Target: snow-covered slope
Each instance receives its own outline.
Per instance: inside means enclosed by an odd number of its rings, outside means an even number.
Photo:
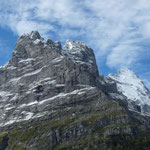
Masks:
[[[141,114],[150,115],[150,93],[148,89],[146,88],[144,84],[134,72],[130,70],[126,69],[120,69],[117,75],[113,74],[109,74],[109,76],[108,77],[115,81],[117,83],[117,87],[118,91],[122,93],[123,95],[127,97],[128,105],[129,109],[136,111],[141,112]]]

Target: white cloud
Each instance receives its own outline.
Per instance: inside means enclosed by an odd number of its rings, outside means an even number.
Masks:
[[[39,23],[32,21],[31,21],[22,20],[18,22],[16,28],[16,32],[20,35],[24,33],[30,33],[32,29],[33,30],[37,30],[42,31],[40,33],[46,37],[48,36],[47,33],[48,30],[53,30],[53,27],[51,25],[47,24],[41,22]]]
[[[150,38],[150,21],[146,21],[143,25],[142,24],[140,29],[142,34],[144,38]]]
[[[113,48],[111,53],[108,55],[107,60],[107,65],[111,67],[117,67],[121,68],[123,67],[127,67],[131,65],[137,61],[137,60],[139,49],[140,48],[135,46],[129,45],[124,44],[126,45],[121,44],[123,45],[118,45],[117,47]]]

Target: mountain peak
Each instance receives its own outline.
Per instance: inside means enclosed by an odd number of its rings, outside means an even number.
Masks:
[[[47,41],[43,38],[41,37],[38,31],[32,31],[32,32],[28,34],[24,34],[17,40],[14,52],[13,53],[13,57],[10,62],[15,64],[16,66],[17,61],[19,61],[22,59],[32,58],[39,57],[45,53],[45,50],[47,51],[46,53],[50,53],[49,49],[58,51],[62,55],[70,59],[76,63],[88,63],[89,65],[93,65],[96,70],[98,70],[97,68],[95,56],[93,50],[88,46],[84,43],[79,41],[66,40],[66,42],[63,48],[61,47],[61,43],[62,42],[58,41],[55,42],[50,39],[47,40]]]
[[[62,51],[62,54],[68,57],[76,62],[81,63],[79,62],[83,63],[83,62],[91,64],[96,66],[96,62],[94,53],[92,49],[88,46],[82,42],[78,41],[75,41],[77,42],[67,39]]]
[[[137,106],[140,107],[140,111],[142,114],[146,114],[150,115],[150,93],[141,80],[134,72],[128,69],[120,69],[118,72],[118,74],[109,74],[108,77],[117,83],[117,88],[119,92],[123,94],[123,95],[127,97],[128,104],[131,110],[138,111],[136,110]]]
[[[123,69],[118,70],[118,74],[109,74],[108,76],[113,79],[118,81],[119,82],[123,83],[132,84],[138,86],[138,85],[143,83],[142,82],[140,79],[133,71],[126,68],[121,68]]]
[[[37,40],[35,39],[40,39],[41,37],[38,31],[32,31],[30,34],[31,39]]]
[[[25,33],[20,36],[18,40],[20,41],[21,40],[28,39],[32,40],[41,39],[40,33],[37,31],[32,31],[29,33]]]
[[[28,34],[24,34],[21,36],[19,38],[16,43],[12,58],[10,61],[10,63],[16,66],[18,61],[24,60],[28,58],[33,58],[40,57],[46,54],[47,53],[52,53],[52,51],[58,51],[60,54],[61,48],[61,44],[60,42],[56,42],[56,43],[49,39],[47,41],[43,38],[40,35],[38,31],[32,31],[32,32]]]
[[[67,39],[65,43],[64,48],[70,49],[71,51],[72,48],[77,46],[75,42],[76,41],[73,41],[69,39]]]
[[[136,74],[131,70],[130,70],[127,68],[120,68],[122,69],[118,70],[118,74]]]
[[[64,49],[65,48],[67,48],[71,50],[72,49],[77,47],[81,47],[79,48],[83,47],[85,48],[85,47],[90,49],[91,48],[84,43],[80,41],[75,41],[68,39],[67,39],[65,43]],[[79,49],[79,50],[80,50],[81,49]],[[84,50],[85,50],[86,49],[84,49]]]

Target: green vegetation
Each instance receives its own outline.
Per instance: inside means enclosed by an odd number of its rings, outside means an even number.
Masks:
[[[124,138],[120,135],[113,135],[108,138],[110,138],[109,142],[111,146],[110,145],[111,149],[112,150],[150,150],[150,135],[148,134],[139,134],[141,135],[137,135],[136,137],[128,139],[125,139],[125,135]]]
[[[7,134],[5,133],[0,133],[0,145],[2,143],[3,139],[3,137]]]
[[[116,116],[123,115],[121,116],[126,115],[124,116],[128,115],[124,112],[119,110],[120,111],[115,110],[111,112],[107,112],[99,113],[95,114],[88,118],[84,120],[83,119],[83,123],[85,123],[87,125],[93,125],[96,120],[101,119],[107,117]]]
[[[4,136],[8,135],[9,137],[7,150],[28,150],[27,145],[31,145],[35,146],[39,150],[71,150],[69,149],[78,150],[82,150],[86,149],[95,150],[150,150],[150,135],[142,133],[140,135],[136,135],[136,137],[129,133],[126,133],[126,129],[130,128],[132,129],[136,127],[138,123],[132,124],[128,123],[128,119],[123,123],[116,123],[111,120],[113,120],[122,118],[126,119],[127,113],[122,109],[115,109],[116,104],[110,103],[106,109],[97,110],[93,111],[88,111],[87,113],[83,113],[79,112],[75,114],[72,112],[66,112],[62,116],[66,117],[54,117],[59,119],[45,120],[47,121],[25,123],[21,126],[19,125],[14,128],[8,132],[0,133],[0,144],[1,144]],[[78,129],[81,124],[81,130],[85,129],[85,131],[81,131],[81,134],[77,134],[70,136],[63,137],[64,139],[60,136],[59,138],[62,140],[56,142],[56,144],[51,144],[53,143],[52,139],[53,133],[58,134],[62,132],[66,134],[71,132],[75,132],[74,130],[76,127],[78,131]],[[110,135],[104,137],[104,133],[108,130],[117,130],[121,133],[117,135]],[[103,120],[107,122],[103,125],[97,124]],[[85,132],[89,130],[91,132]]]

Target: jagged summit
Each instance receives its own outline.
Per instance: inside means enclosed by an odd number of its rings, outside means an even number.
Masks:
[[[17,40],[14,52],[13,53],[13,57],[11,62],[15,61],[14,65],[15,64],[17,60],[25,59],[29,58],[33,58],[37,57],[46,53],[48,53],[48,49],[52,49],[57,51],[62,55],[72,60],[76,63],[88,63],[92,65],[94,65],[94,67],[97,67],[96,63],[95,56],[92,49],[88,46],[82,42],[77,41],[77,42],[69,40],[66,40],[66,42],[63,48],[62,48],[60,40],[55,42],[50,39],[47,40],[47,41],[43,38],[41,37],[38,31],[32,31],[32,32],[28,34],[24,34]],[[41,48],[36,48],[39,47]]]
[[[80,41],[73,41],[69,39],[67,39],[65,43],[64,48],[70,49],[70,50],[77,47],[82,47],[89,48],[89,49],[91,48],[84,43]],[[78,48],[77,50],[79,50]]]
[[[89,63],[96,66],[96,62],[94,54],[92,49],[88,46],[82,42],[76,41],[77,42],[70,40],[66,40],[65,46],[63,47],[62,54],[67,56],[73,60],[77,62],[84,62]]]
[[[118,70],[118,74],[117,75],[115,74],[109,74],[108,76],[112,78],[117,80],[118,78],[118,82],[131,84],[135,85],[135,83],[138,87],[139,84],[142,84],[141,78],[140,80],[139,78],[133,71],[126,68],[121,68],[123,69]]]
[[[26,33],[22,34],[19,38],[19,40],[26,38],[29,38],[33,40],[40,39],[41,39],[41,37],[38,31],[31,31],[30,33]]]
[[[0,101],[1,99],[0,107],[1,109],[0,114],[0,126],[3,126],[17,122],[24,121],[30,119],[36,118],[39,116],[43,116],[51,108],[47,105],[55,106],[55,99],[60,100],[64,97],[68,97],[73,96],[81,92],[81,95],[94,88],[95,87],[99,86],[98,78],[99,76],[94,54],[93,55],[92,49],[90,49],[86,46],[80,43],[74,44],[79,46],[76,51],[80,51],[86,56],[88,60],[84,59],[80,59],[82,57],[79,55],[75,57],[80,60],[80,63],[75,61],[74,57],[71,57],[72,53],[63,53],[63,51],[68,51],[67,47],[62,49],[60,41],[54,42],[49,39],[46,42],[37,31],[33,31],[29,34],[24,34],[17,40],[15,48],[13,52],[13,56],[7,64],[0,68]],[[89,59],[93,60],[92,64],[88,62]],[[75,53],[75,50],[76,46],[73,49]]]
[[[30,34],[31,39],[36,40],[36,39],[40,39],[41,37],[38,31],[32,31]]]
[[[127,97],[129,106],[130,109],[132,110],[142,112],[140,113],[150,115],[150,93],[148,89],[146,88],[144,84],[134,72],[128,69],[122,69],[118,71],[118,74],[110,74],[108,77],[115,81],[117,83],[117,87],[118,91],[122,93],[123,95]]]

